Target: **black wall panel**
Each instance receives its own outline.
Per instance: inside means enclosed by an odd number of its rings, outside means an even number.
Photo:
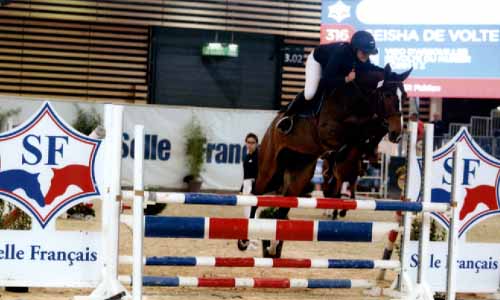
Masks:
[[[270,35],[242,33],[234,33],[233,38],[229,32],[219,32],[217,38],[219,42],[230,42],[232,38],[239,46],[239,57],[235,58],[223,57],[201,57],[201,50],[203,43],[215,41],[215,31],[186,29],[164,28],[158,28],[153,29],[152,60],[152,102],[158,104],[183,105],[231,108],[272,109],[279,107],[280,73],[280,56],[281,38]]]

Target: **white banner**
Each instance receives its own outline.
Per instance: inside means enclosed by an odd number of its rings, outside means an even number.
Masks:
[[[77,288],[88,287],[95,287],[99,282],[103,266],[102,258],[98,256],[101,252],[101,232],[54,231],[49,234],[35,234],[31,231],[13,230],[2,230],[0,238],[0,286],[32,286]]]
[[[457,249],[457,261],[455,262],[457,267],[456,283],[457,292],[461,292],[496,293],[499,287],[500,277],[500,263],[499,259],[500,245],[491,243],[460,243]],[[447,242],[430,242],[428,263],[430,264],[424,269],[428,277],[427,281],[433,291],[442,292],[446,292],[447,264],[447,255],[448,251]],[[412,241],[407,249],[408,264],[410,268],[410,275],[414,282],[416,282],[418,265],[418,242]]]
[[[276,113],[275,111],[261,110],[225,109],[203,108],[155,105],[125,105],[123,146],[122,151],[125,160],[122,169],[123,185],[131,186],[133,165],[130,152],[134,125],[142,123],[145,127],[145,183],[146,187],[154,187],[180,189],[186,187],[182,180],[188,173],[184,152],[184,129],[193,117],[197,118],[205,131],[208,139],[205,163],[201,176],[203,180],[202,189],[238,190],[242,182],[242,159],[245,151],[244,144],[244,139],[247,133],[252,132],[258,135],[260,142],[265,131]],[[21,113],[13,119],[15,124],[21,123],[30,116],[42,105],[42,101],[11,97],[0,97],[0,109],[4,110],[9,109],[21,108]],[[70,125],[76,117],[76,107],[74,103],[51,101],[55,109]],[[103,109],[103,104],[87,103],[77,103],[81,108],[86,109],[94,108],[102,117]]]
[[[144,124],[146,133],[145,158],[145,185],[150,186],[158,186],[170,188],[184,187],[182,180],[188,173],[184,152],[184,129],[194,117],[199,120],[207,135],[206,156],[204,168],[201,176],[203,180],[203,189],[238,190],[242,182],[242,160],[246,150],[244,143],[244,139],[247,133],[253,132],[261,138],[275,114],[271,111],[239,110],[169,107],[161,106],[127,106],[125,110],[125,121],[123,145],[123,153],[126,157],[123,167],[125,180],[124,184],[131,185],[133,166],[130,154],[133,126],[137,124]]]

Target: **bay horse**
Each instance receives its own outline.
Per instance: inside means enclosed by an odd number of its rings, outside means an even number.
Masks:
[[[254,194],[259,195],[276,191],[280,194],[286,196],[303,196],[306,189],[313,175],[317,159],[324,153],[328,151],[337,152],[342,146],[357,144],[363,135],[370,120],[381,117],[387,124],[390,141],[396,142],[400,141],[402,131],[401,108],[401,100],[404,93],[403,81],[409,76],[411,69],[401,74],[392,73],[390,66],[386,65],[382,71],[358,72],[354,81],[325,95],[319,112],[315,117],[299,118],[295,121],[293,130],[286,135],[276,128],[276,124],[283,116],[282,112],[278,113],[266,131],[259,149],[259,163]],[[282,240],[269,251],[265,246],[263,252],[264,257],[281,257]],[[290,208],[278,208],[276,218],[281,219],[286,219]],[[256,207],[252,207],[250,218],[255,217]],[[263,240],[264,245],[270,243]]]

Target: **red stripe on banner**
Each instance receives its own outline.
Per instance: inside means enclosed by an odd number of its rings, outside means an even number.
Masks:
[[[290,283],[289,279],[273,279],[259,278],[255,278],[254,281],[254,287],[257,288],[290,288]]]
[[[328,209],[342,209],[353,210],[357,208],[357,202],[354,200],[329,199],[327,199],[329,198],[318,198],[317,201],[317,208]]]
[[[215,261],[215,266],[222,267],[251,267],[255,266],[255,263],[253,258],[216,258]]]
[[[221,218],[210,218],[209,233],[209,239],[248,239],[248,219]]]
[[[198,286],[201,287],[235,287],[235,279],[233,278],[198,278]]]
[[[293,197],[289,197],[269,196],[258,196],[258,202],[257,206],[264,207],[272,207],[277,206],[282,207],[293,208],[298,207],[298,199]]]
[[[284,268],[310,268],[311,266],[311,260],[309,259],[273,259],[273,267]]]
[[[298,220],[294,221],[286,220],[277,220],[276,239],[279,240],[290,240],[309,241],[313,241],[314,229],[314,222],[312,221]]]

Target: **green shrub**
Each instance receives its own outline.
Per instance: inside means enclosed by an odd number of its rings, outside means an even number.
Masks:
[[[102,124],[102,119],[94,107],[88,110],[82,109],[79,105],[75,104],[77,112],[77,117],[71,126],[83,134],[88,135],[98,126]]]
[[[445,229],[443,227],[439,226],[437,222],[433,219],[431,219],[430,226],[430,235],[429,237],[430,241],[445,241],[447,237],[447,233]],[[413,240],[418,240],[420,235],[421,218],[419,214],[419,216],[413,220],[411,230],[410,239]]]
[[[205,158],[205,154],[206,150],[205,147],[207,140],[206,135],[198,120],[194,116],[191,121],[185,129],[185,153],[186,155],[189,174],[195,179],[199,177],[202,170]]]

